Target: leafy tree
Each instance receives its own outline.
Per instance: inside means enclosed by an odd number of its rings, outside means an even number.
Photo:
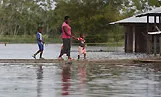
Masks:
[[[1,0],[0,5],[0,35],[31,35],[35,34],[37,27],[40,25],[44,26],[44,32],[50,37],[56,37],[60,35],[61,31],[61,24],[62,26],[64,16],[69,15],[71,18],[71,24],[73,32],[78,36],[81,33],[85,33],[87,37],[87,42],[106,42],[112,40],[111,37],[115,41],[120,41],[123,37],[123,31],[122,27],[109,25],[110,22],[116,21],[148,10],[153,8],[158,7],[161,5],[161,1],[159,0]],[[53,11],[53,6],[52,8],[53,3],[56,3],[55,8]]]

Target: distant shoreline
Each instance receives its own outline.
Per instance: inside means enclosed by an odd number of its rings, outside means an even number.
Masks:
[[[28,44],[37,43],[36,40],[36,36],[32,35],[16,35],[18,36],[10,35],[3,35],[1,36],[0,37],[0,44]],[[89,46],[104,46],[117,47],[124,46],[124,42],[122,41],[117,42],[113,41],[107,41],[109,42],[99,43],[85,43]],[[61,40],[60,36],[51,36],[53,37],[45,36],[44,34],[44,39],[46,44],[58,44],[62,43],[62,38]],[[75,41],[71,44],[76,45],[78,44],[77,41]]]

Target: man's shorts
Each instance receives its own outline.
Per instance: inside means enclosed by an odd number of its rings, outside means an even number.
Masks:
[[[86,54],[86,49],[80,46],[78,48],[79,55]]]
[[[44,45],[40,43],[38,43],[39,50],[43,51],[44,49]]]

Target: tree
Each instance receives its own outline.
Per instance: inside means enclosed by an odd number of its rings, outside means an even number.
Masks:
[[[67,15],[71,16],[72,22],[72,27],[73,31],[78,32],[80,32],[75,34],[84,33],[86,34],[88,39],[86,40],[89,42],[106,42],[108,33],[110,33],[109,30],[112,27],[108,25],[110,22],[115,21],[119,19],[119,9],[121,8],[121,4],[124,0],[86,0],[67,0],[69,1],[63,0],[57,0],[57,6],[55,10],[56,15],[58,15],[57,19],[62,21],[60,22],[59,20],[58,23],[60,26],[62,22],[64,16]],[[112,7],[115,6],[117,7]]]
[[[30,35],[35,34],[37,27],[40,25],[44,27],[44,31],[48,36],[52,37],[60,35],[61,31],[61,26],[63,22],[63,18],[67,15],[71,17],[72,22],[71,24],[73,32],[78,32],[74,34],[78,35],[77,36],[81,33],[85,33],[87,37],[87,42],[104,42],[108,41],[112,37],[117,38],[115,37],[116,31],[118,36],[117,41],[118,39],[122,40],[118,37],[122,37],[122,28],[117,26],[112,26],[108,24],[111,22],[116,21],[139,13],[144,12],[152,8],[160,6],[161,4],[160,0],[148,0],[54,0],[1,0],[0,7],[0,20],[1,18],[0,27],[0,34],[3,35]],[[54,5],[56,2],[56,6],[54,10],[52,6],[54,2]]]

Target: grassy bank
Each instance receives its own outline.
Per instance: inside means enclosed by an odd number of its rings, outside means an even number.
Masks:
[[[21,36],[0,36],[0,42],[3,43],[36,43],[36,36],[30,36],[24,35],[26,36],[23,35]],[[51,38],[47,37],[49,36],[44,36],[44,39],[46,43],[61,43],[61,38],[58,36]]]
[[[12,43],[10,44],[15,43],[36,43],[36,36],[34,35],[32,36],[23,35],[19,36],[0,36],[0,43]],[[121,41],[119,42],[113,42],[99,43],[85,43],[89,46],[104,46],[117,47],[125,45],[123,44],[125,43]],[[50,36],[45,36],[44,34],[44,39],[46,43],[62,43],[62,41],[60,37],[61,36],[56,36],[52,38],[48,37]],[[73,42],[73,45],[78,45],[78,43]]]

